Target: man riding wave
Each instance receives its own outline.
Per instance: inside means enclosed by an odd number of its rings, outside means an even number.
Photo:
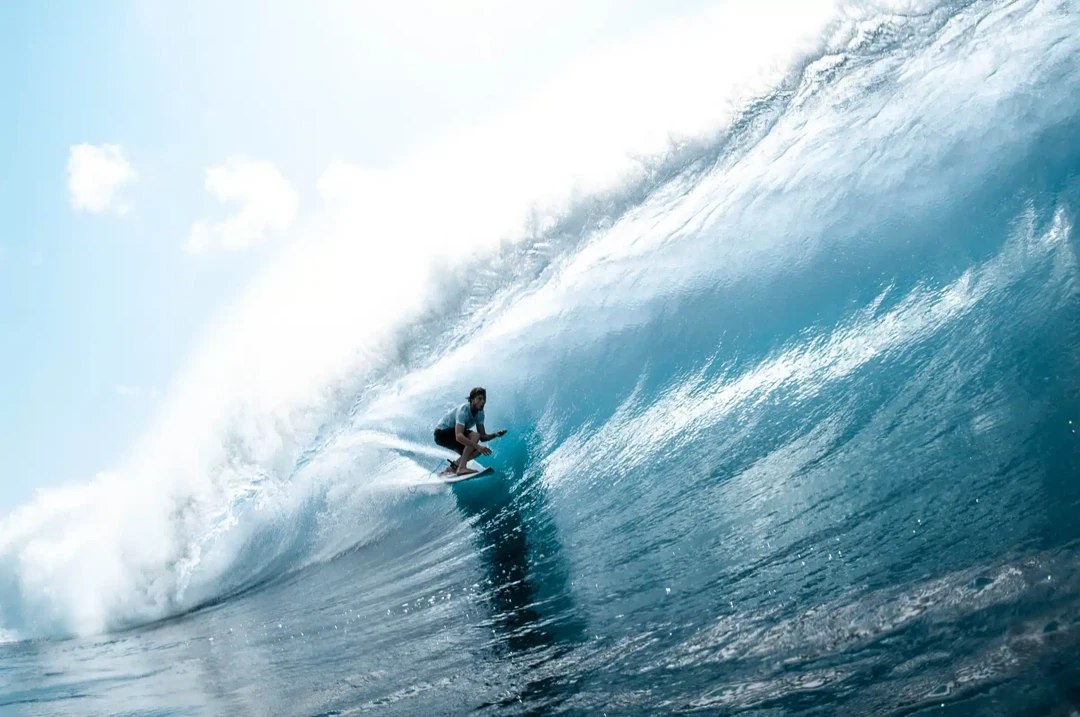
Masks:
[[[457,461],[451,461],[451,467],[458,476],[474,472],[467,468],[469,461],[479,455],[491,455],[491,449],[480,444],[507,434],[505,429],[491,434],[486,433],[484,422],[484,408],[486,404],[486,390],[481,387],[471,389],[467,402],[447,413],[436,426],[434,433],[435,444],[461,454]]]

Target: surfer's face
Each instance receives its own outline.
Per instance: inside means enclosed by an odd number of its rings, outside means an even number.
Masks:
[[[480,395],[473,398],[470,403],[470,406],[473,412],[477,412],[483,409],[486,403],[486,396]]]

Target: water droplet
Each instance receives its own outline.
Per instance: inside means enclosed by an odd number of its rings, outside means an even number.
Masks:
[[[670,587],[665,588],[665,594],[670,594],[671,590]]]

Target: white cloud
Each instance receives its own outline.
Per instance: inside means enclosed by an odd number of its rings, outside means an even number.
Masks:
[[[121,216],[131,210],[131,204],[118,198],[118,190],[124,185],[136,181],[137,175],[124,156],[120,145],[108,144],[97,146],[84,143],[70,147],[67,169],[71,206],[97,214],[110,211]]]
[[[290,227],[298,211],[299,197],[291,186],[271,163],[233,156],[223,165],[206,169],[205,187],[221,202],[240,203],[239,211],[219,222],[198,221],[193,225],[185,248],[192,253],[201,253],[212,249],[229,250],[245,249],[263,241],[268,231],[283,232]]]

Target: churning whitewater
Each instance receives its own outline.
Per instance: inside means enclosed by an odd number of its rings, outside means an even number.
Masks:
[[[116,471],[38,497],[0,522],[0,704],[15,714],[647,714],[700,711],[707,714],[1068,714],[1079,709],[1080,551],[1080,305],[1075,216],[1080,207],[1080,4],[1069,0],[877,1],[756,9],[734,2],[596,62],[529,104],[379,176],[336,162],[319,183],[326,205],[296,244],[207,333],[145,436]],[[489,389],[488,423],[511,431],[493,447],[495,475],[447,487],[430,474],[445,454],[429,442],[435,420],[478,383]],[[432,250],[445,244],[469,249],[465,260]]]

